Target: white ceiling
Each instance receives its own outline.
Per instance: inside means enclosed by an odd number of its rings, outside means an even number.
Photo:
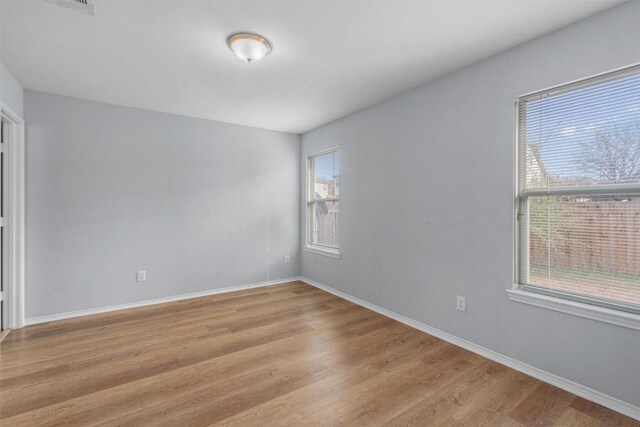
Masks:
[[[323,0],[196,1],[95,0],[96,17],[89,16],[40,0],[1,0],[0,52],[2,61],[26,88],[110,103],[277,130],[302,133],[439,76],[601,11],[622,1],[618,0],[430,0],[423,1]],[[246,64],[234,56],[225,45],[225,36],[239,30],[256,32],[269,38],[274,46],[273,52],[260,63]]]

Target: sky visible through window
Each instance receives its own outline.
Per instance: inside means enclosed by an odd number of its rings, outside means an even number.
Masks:
[[[597,163],[598,152],[589,152],[599,140],[606,138],[620,140],[632,138],[640,139],[640,74],[635,74],[562,94],[527,102],[526,115],[526,132],[527,142],[536,148],[545,171],[550,178],[551,185],[557,181],[579,182],[585,184],[601,181],[607,181],[601,183],[624,182],[640,182],[640,171],[634,170],[627,164],[623,173],[606,177],[601,170],[598,176],[598,167],[588,163],[590,158]],[[617,154],[620,162],[624,162],[623,156],[629,157],[631,153],[624,151],[625,147],[618,147],[621,151]]]
[[[331,180],[338,175],[339,159],[339,152],[337,151],[317,156],[314,159],[314,173],[315,177],[327,180]]]

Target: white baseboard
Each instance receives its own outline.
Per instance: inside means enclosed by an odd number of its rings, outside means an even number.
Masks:
[[[302,276],[299,280],[349,301],[426,333],[434,336],[506,366],[569,392],[637,420],[640,420],[640,407],[636,406],[556,375],[527,364],[507,356],[458,337],[415,320],[378,306]]]
[[[24,324],[26,326],[83,316],[103,313],[120,310],[140,307],[157,304],[182,300],[212,295],[250,289],[280,284],[300,280],[300,277],[290,277],[281,279],[267,281],[215,289],[152,299],[108,306],[56,314],[29,318],[25,319]]]

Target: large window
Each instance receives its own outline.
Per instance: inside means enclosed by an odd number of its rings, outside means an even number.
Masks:
[[[340,203],[339,174],[339,151],[337,148],[308,156],[307,164],[308,168],[307,231],[307,247],[333,255],[337,255],[339,246],[339,217]]]
[[[634,67],[522,97],[518,101],[518,227],[517,282],[521,289],[632,312],[640,312],[640,67]]]

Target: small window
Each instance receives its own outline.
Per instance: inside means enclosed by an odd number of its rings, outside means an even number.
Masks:
[[[339,149],[333,149],[308,156],[307,222],[307,246],[322,250],[332,254],[337,254],[339,246],[339,223],[340,201],[339,170]]]
[[[517,283],[522,289],[632,312],[640,312],[640,67],[634,67],[518,98],[518,160]]]

